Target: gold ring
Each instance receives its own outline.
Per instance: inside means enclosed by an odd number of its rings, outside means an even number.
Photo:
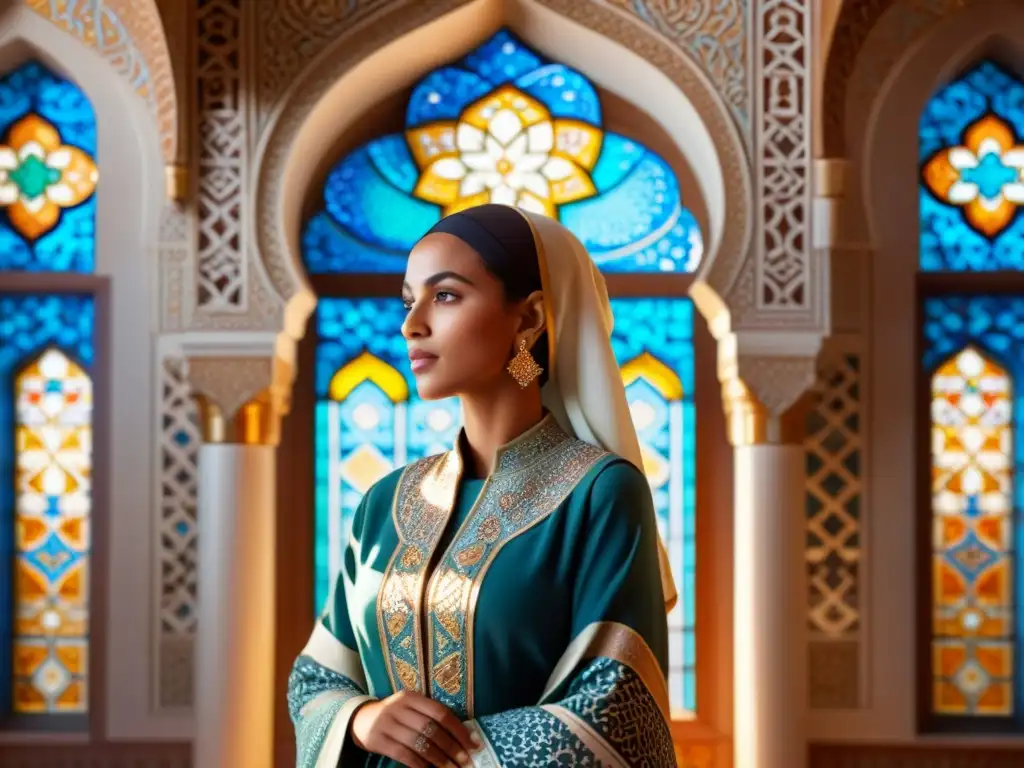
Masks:
[[[413,747],[415,751],[421,754],[425,754],[429,749],[430,743],[426,735],[420,734],[415,742]]]
[[[424,737],[429,738],[436,732],[436,723],[430,719],[421,732]]]

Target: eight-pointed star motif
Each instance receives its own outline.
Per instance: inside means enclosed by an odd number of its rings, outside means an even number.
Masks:
[[[413,152],[423,171],[414,194],[421,198],[445,206],[444,215],[489,202],[516,206],[554,217],[558,205],[593,196],[595,189],[589,173],[600,151],[601,132],[592,126],[573,120],[553,120],[544,105],[511,86],[504,86],[467,108],[457,123],[437,123],[408,131]]]

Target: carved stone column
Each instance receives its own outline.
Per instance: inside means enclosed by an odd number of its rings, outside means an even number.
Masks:
[[[801,394],[814,382],[814,356],[746,359],[741,357],[720,367],[730,442],[734,447],[734,762],[735,768],[804,768],[806,764],[806,654],[803,490],[804,486],[803,430],[806,412]],[[762,386],[757,393],[740,375]]]
[[[199,452],[198,513],[198,623],[194,695],[196,723],[192,765],[196,768],[228,767],[273,768],[274,663],[275,613],[275,467],[281,415],[286,411],[293,372],[292,365],[277,357],[199,357],[189,357],[189,376],[200,411],[204,442]]]

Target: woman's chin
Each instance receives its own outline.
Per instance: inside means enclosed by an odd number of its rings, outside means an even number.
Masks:
[[[451,389],[437,382],[431,381],[431,376],[426,376],[416,377],[416,388],[419,398],[424,401],[437,401],[446,399],[455,395]]]

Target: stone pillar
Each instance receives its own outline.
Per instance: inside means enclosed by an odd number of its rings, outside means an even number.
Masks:
[[[804,458],[802,438],[806,411],[802,400],[777,418],[739,378],[728,378],[723,385],[723,395],[734,458],[734,768],[806,768],[806,596],[804,565]],[[813,371],[813,358],[799,366]]]
[[[200,409],[204,441],[199,454],[198,503],[198,613],[194,699],[196,726],[192,763],[195,768],[222,768],[226,766],[273,768],[274,698],[281,693],[274,690],[275,592],[275,505],[276,447],[291,380],[291,366],[273,358],[198,358],[189,358],[189,377]]]

